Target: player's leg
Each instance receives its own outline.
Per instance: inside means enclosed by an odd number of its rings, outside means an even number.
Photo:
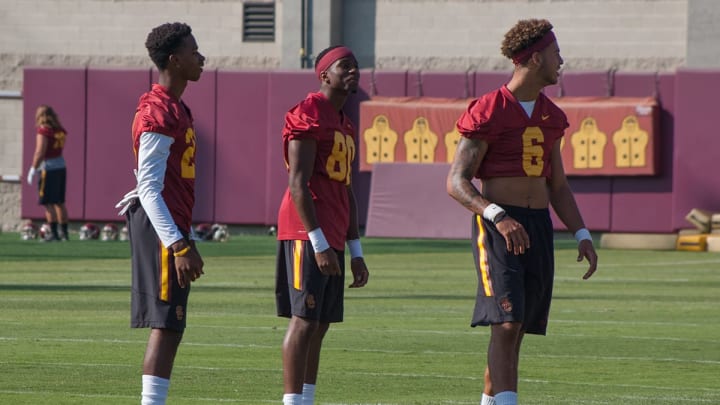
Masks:
[[[142,389],[142,405],[165,405],[174,361],[186,324],[186,311],[190,287],[180,288],[178,284],[173,255],[160,242],[143,208],[136,202],[128,211],[128,225],[132,256],[131,328],[151,328],[143,362]]]
[[[491,327],[491,338],[490,349],[488,353],[488,367],[492,383],[492,389],[496,394],[505,391],[510,391],[517,392],[518,366],[518,348],[520,336],[521,322],[505,322]]]
[[[64,240],[69,240],[68,225],[68,216],[65,203],[66,185],[66,169],[60,169],[58,175],[57,184],[58,197],[54,208],[56,213],[57,221],[60,227],[60,238]]]
[[[325,322],[320,322],[316,331],[311,338],[306,366],[304,382],[302,387],[303,401],[303,405],[314,405],[315,389],[319,367],[320,357],[323,340],[329,328],[329,323]]]
[[[481,405],[495,405],[494,398],[494,393],[490,376],[489,368],[490,367],[486,366],[484,374],[484,386],[481,399]],[[490,349],[488,346],[488,353]]]
[[[279,241],[276,265],[276,302],[278,315],[290,318],[282,348],[284,393],[282,402],[286,405],[301,405],[303,388],[312,338],[318,329],[319,323],[319,313],[317,305],[317,300],[322,298],[322,291],[318,292],[312,274],[319,271],[315,262],[313,249],[308,241],[295,240]]]
[[[183,336],[182,332],[166,329],[152,328],[147,345],[143,362],[143,374],[156,376],[168,379],[170,378],[177,350]]]
[[[302,394],[302,388],[305,378],[311,342],[313,335],[317,332],[319,323],[318,321],[297,316],[293,316],[290,321],[288,327],[283,343],[283,367],[284,385],[285,393],[289,393]]]

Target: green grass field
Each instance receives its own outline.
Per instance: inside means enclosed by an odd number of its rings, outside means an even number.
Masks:
[[[720,404],[720,254],[706,253],[599,250],[600,269],[590,281],[580,279],[587,265],[575,263],[574,242],[558,242],[556,286],[548,337],[527,336],[525,340],[520,368],[520,404]],[[364,248],[372,279],[366,288],[346,291],[346,322],[332,327],[326,339],[316,399],[321,404],[479,404],[488,329],[468,327],[477,284],[468,241],[364,239]],[[129,329],[129,248],[126,242],[77,241],[47,244],[21,241],[18,234],[0,234],[0,404],[139,404],[140,367],[148,331]],[[260,236],[236,236],[227,243],[201,243],[207,273],[193,285],[188,314],[188,328],[176,362],[168,404],[254,404],[281,403],[282,389],[280,347],[287,321],[274,316],[274,239]]]

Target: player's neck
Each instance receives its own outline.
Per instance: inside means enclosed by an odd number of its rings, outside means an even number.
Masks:
[[[320,94],[321,92],[335,108],[337,111],[341,111],[347,99],[348,94],[340,92],[336,90],[322,86],[320,90]]]
[[[166,71],[161,71],[159,76],[158,83],[162,86],[169,90],[167,91],[174,96],[179,100],[181,97],[187,85],[187,80],[175,78]]]
[[[521,69],[515,71],[510,81],[507,85],[508,91],[509,89],[518,101],[532,101],[537,99],[541,91],[545,85],[537,81],[533,75]]]

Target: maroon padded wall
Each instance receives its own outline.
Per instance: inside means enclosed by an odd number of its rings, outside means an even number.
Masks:
[[[661,107],[659,142],[660,168],[658,176],[618,177],[612,179],[611,210],[612,214],[610,227],[613,232],[671,232],[674,228],[672,222],[673,134],[674,88],[674,75],[670,74],[657,75],[653,73],[625,73],[617,72],[614,77],[614,92],[615,96],[641,97],[652,96],[657,98]]]
[[[406,97],[408,71],[377,71],[373,69],[363,69],[360,73],[360,80],[358,93],[348,98],[345,105],[344,110],[357,126],[360,122],[359,115],[359,103],[368,99],[375,94],[390,97]],[[354,165],[353,180],[353,188],[356,199],[359,225],[364,226],[367,220],[372,173],[359,170],[359,158],[356,158]],[[363,142],[358,142],[358,148],[362,147]],[[359,148],[356,155],[360,156]]]
[[[720,75],[717,71],[681,70],[676,73],[675,82],[675,121],[676,135],[674,139],[673,194],[673,226],[677,228],[693,227],[684,220],[685,215],[693,208],[720,211],[720,186],[715,168],[717,164],[720,147],[720,139],[715,121],[717,114],[717,90],[720,86]]]
[[[713,175],[714,152],[720,145],[712,126],[712,91],[720,82],[720,72],[683,70],[673,74],[585,72],[564,72],[560,84],[545,90],[552,98],[556,92],[569,96],[657,96],[662,108],[660,142],[661,164],[659,176],[569,178],[588,227],[597,231],[634,232],[670,232],[690,226],[683,218],[691,208],[719,210],[720,194]],[[193,112],[199,141],[196,222],[224,222],[232,224],[275,224],[279,202],[288,182],[282,154],[281,134],[284,112],[320,86],[313,72],[308,70],[287,72],[206,72],[199,83],[190,83],[184,97]],[[26,68],[24,83],[23,171],[28,167],[34,146],[34,110],[42,102],[56,107],[69,134],[65,154],[68,165],[68,208],[71,220],[117,221],[115,202],[134,185],[130,125],[139,95],[151,86],[150,70],[64,69]],[[378,217],[389,232],[409,232],[398,236],[444,237],[460,228],[466,238],[467,213],[446,195],[443,182],[448,170],[442,165],[391,168],[389,164],[379,172],[357,172],[354,181],[362,224],[370,210],[374,218],[367,218],[368,229],[375,233]],[[427,96],[453,96],[464,89],[465,73],[424,73],[400,71],[382,71],[363,69],[358,93],[349,98],[344,111],[357,123],[360,102],[374,96],[415,96],[420,89]],[[506,72],[474,72],[472,84],[476,96],[503,85],[511,76]],[[43,219],[43,209],[36,204],[37,191],[22,182],[22,217]],[[383,193],[380,206],[393,199],[389,193],[404,190],[397,207],[369,207],[370,187]],[[448,204],[460,210],[455,217],[436,220],[424,210],[451,212]],[[419,172],[441,185],[427,189],[415,181]],[[407,201],[424,202],[407,211]],[[553,213],[557,229],[563,227]],[[416,223],[422,222],[425,232]]]
[[[55,109],[63,126],[68,133],[63,153],[67,167],[66,206],[70,220],[82,220],[85,216],[85,181],[84,176],[85,168],[86,100],[85,96],[87,72],[85,68],[35,68],[29,67],[24,69],[23,90],[23,151],[21,185],[21,217],[29,219],[40,219],[44,221],[44,208],[38,204],[37,175],[33,186],[27,185],[26,180],[27,171],[31,164],[36,142],[35,112],[37,107],[42,104],[49,105]]]
[[[474,97],[475,91],[475,74],[468,72],[434,72],[422,71],[420,74],[422,96],[427,97],[456,98],[469,98]]]
[[[116,204],[126,192],[135,187],[133,169],[135,165],[132,147],[131,126],[139,96],[150,88],[151,74],[150,69],[128,70],[88,69],[87,92],[87,136],[85,178],[85,221],[117,221],[123,218],[117,216]]]
[[[372,196],[366,228],[366,235],[374,237],[404,237],[466,239],[470,237],[472,213],[463,207],[447,194],[445,184],[450,165],[442,163],[430,164],[395,163],[380,163],[373,166]]]
[[[282,138],[282,131],[284,123],[284,115],[291,108],[306,97],[308,93],[319,91],[320,83],[313,70],[275,72],[269,77],[267,115],[269,117],[265,135],[267,148],[266,156],[266,199],[265,224],[277,224],[277,213],[283,194],[287,188],[287,170],[284,162]]]
[[[480,96],[496,89],[508,83],[511,77],[511,72],[474,72],[475,80],[474,78],[475,88],[475,97],[480,97]]]
[[[576,201],[587,227],[594,230],[605,231],[610,230],[611,214],[610,194],[611,190],[611,179],[607,177],[579,178],[570,177],[569,182],[574,192]],[[563,96],[608,96],[608,72],[563,72],[559,84],[562,88]],[[551,214],[555,229],[567,229],[552,209]],[[552,97],[552,89],[548,89],[547,94]]]
[[[219,72],[217,82],[217,138],[215,168],[216,172],[215,183],[217,194],[215,200],[215,213],[217,222],[244,224],[266,224],[266,193],[268,144],[267,139],[268,116],[267,111],[269,96],[268,90],[270,73],[258,71],[250,72]]]

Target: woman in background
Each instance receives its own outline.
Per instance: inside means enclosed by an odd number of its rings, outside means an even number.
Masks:
[[[51,234],[46,240],[68,240],[68,218],[65,203],[66,179],[66,165],[62,154],[66,139],[66,131],[62,126],[56,113],[50,106],[40,105],[36,112],[36,146],[31,165],[28,172],[27,179],[28,184],[32,185],[34,176],[39,174],[39,203],[45,207],[46,222],[50,224]],[[58,223],[61,227],[58,233]]]

